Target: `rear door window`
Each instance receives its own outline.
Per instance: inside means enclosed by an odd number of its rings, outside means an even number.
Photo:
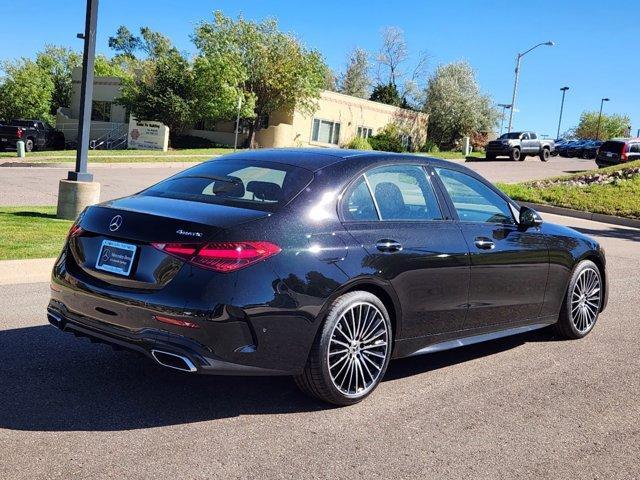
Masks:
[[[370,170],[357,180],[353,187],[348,191],[343,209],[343,215],[346,220],[357,221],[357,220],[410,221],[441,220],[442,216],[434,190],[423,168],[417,165],[390,165]]]
[[[235,159],[233,160],[215,160],[201,164],[157,184],[142,192],[142,195],[155,196],[229,205],[271,211],[288,202],[307,186],[313,180],[313,173],[303,168],[271,162],[254,161],[245,159]]]

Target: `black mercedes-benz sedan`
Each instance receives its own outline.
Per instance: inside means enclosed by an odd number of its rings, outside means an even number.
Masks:
[[[420,156],[346,150],[302,149],[248,150],[191,167],[134,195],[88,207],[75,222],[53,270],[48,320],[61,330],[142,353],[163,366],[187,372],[215,374],[291,375],[304,392],[340,406],[356,403],[371,393],[382,379],[390,360],[466,345],[553,325],[560,336],[576,339],[589,334],[606,305],[608,293],[604,251],[596,241],[569,228],[545,223],[535,211],[518,205],[491,184],[462,165]]]

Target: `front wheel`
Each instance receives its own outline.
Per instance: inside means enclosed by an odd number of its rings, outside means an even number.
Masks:
[[[585,337],[594,327],[599,316],[603,295],[602,277],[598,268],[592,261],[584,260],[577,265],[571,278],[561,310],[558,322],[554,325],[556,332],[563,337],[569,339],[577,339]]]
[[[547,162],[550,158],[550,150],[547,148],[543,148],[540,154],[540,160],[544,162]]]
[[[514,161],[520,161],[524,159],[521,152],[519,148],[514,148],[511,152],[511,159]]]
[[[374,295],[365,291],[355,291],[344,294],[334,301],[327,314],[313,345],[303,373],[295,378],[296,383],[302,391],[323,401],[342,406],[358,403],[371,393],[378,385],[386,371],[391,354],[392,334],[389,315],[382,301]]]

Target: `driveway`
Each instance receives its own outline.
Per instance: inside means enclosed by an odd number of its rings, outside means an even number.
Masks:
[[[60,179],[65,178],[68,170],[73,168],[72,163],[68,166],[56,168],[46,167],[0,167],[0,205],[55,205],[57,201],[58,184]],[[515,182],[561,175],[596,168],[594,160],[570,159],[555,157],[545,164],[534,157],[530,157],[522,162],[513,162],[508,160],[463,162],[464,164],[494,182]],[[140,164],[94,164],[91,169],[96,181],[101,184],[101,201],[132,194],[191,165],[187,164],[173,163],[163,167],[156,164],[152,166]]]
[[[640,335],[636,311],[640,300],[640,231],[581,220],[544,215],[545,220],[571,225],[598,238],[607,250],[611,291],[609,306],[590,336],[580,341],[560,341],[545,330],[446,352],[392,362],[385,379],[375,393],[363,403],[347,408],[329,408],[300,394],[288,378],[195,377],[164,370],[143,359],[58,332],[44,321],[49,285],[0,286],[0,479],[126,478],[131,479],[168,478],[208,479],[217,478],[377,478],[384,479],[417,478],[478,479],[559,478],[636,479],[640,470]]]

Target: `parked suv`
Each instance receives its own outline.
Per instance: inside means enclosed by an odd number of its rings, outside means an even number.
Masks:
[[[596,163],[600,168],[612,165],[628,162],[629,161],[640,160],[640,138],[633,139],[613,139],[603,143],[598,150],[596,158]]]
[[[488,143],[486,149],[486,160],[494,160],[499,156],[507,156],[516,161],[523,161],[528,155],[535,156],[539,156],[542,161],[547,162],[555,148],[554,140],[540,140],[535,132],[510,132],[503,135],[497,139]]]

